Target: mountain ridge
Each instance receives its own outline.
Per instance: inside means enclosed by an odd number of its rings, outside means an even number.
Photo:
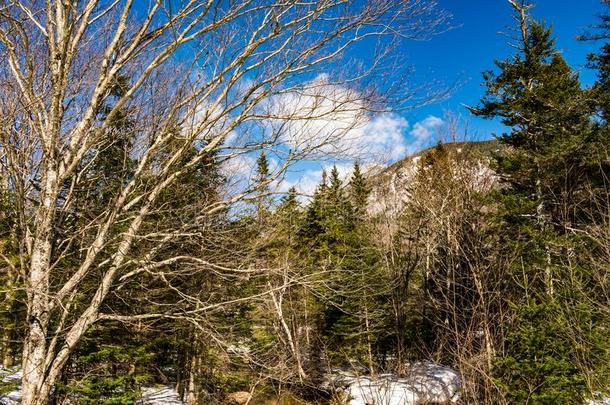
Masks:
[[[425,149],[408,156],[379,171],[370,174],[368,182],[372,185],[369,200],[369,213],[373,215],[388,214],[392,216],[397,215],[408,200],[410,194],[409,189],[410,185],[422,166],[420,162],[422,158],[430,157],[442,148],[447,152],[454,154],[454,158],[459,157],[475,163],[474,169],[479,171],[475,175],[483,177],[494,176],[491,167],[491,160],[494,154],[499,152],[502,147],[497,139],[481,141],[461,141],[441,143]]]

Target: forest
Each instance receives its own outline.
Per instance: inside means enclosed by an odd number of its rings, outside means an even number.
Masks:
[[[514,24],[498,42],[498,55],[488,55],[489,70],[473,73],[482,81],[481,96],[445,118],[432,145],[406,152],[389,164],[372,164],[379,121],[445,98],[452,86],[413,83],[397,49],[404,42],[427,40],[452,28],[452,15],[434,0],[0,0],[0,404],[375,405],[438,404],[610,404],[610,0],[601,0],[607,14],[593,14],[578,40],[597,49],[580,63],[596,73],[593,84],[583,84],[579,70],[565,60],[552,26],[532,16],[533,4],[525,0],[503,0]],[[476,139],[466,130],[467,115],[500,123],[505,131]],[[318,162],[322,168],[308,194],[294,178]],[[351,49],[375,49],[364,55]]]

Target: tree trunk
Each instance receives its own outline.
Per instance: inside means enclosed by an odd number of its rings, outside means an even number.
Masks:
[[[373,354],[371,338],[370,321],[369,319],[368,304],[365,307],[365,326],[366,334],[367,356],[367,360],[368,364],[369,372],[371,376],[375,376],[375,371],[374,367]]]
[[[30,274],[30,287],[28,292],[29,304],[27,317],[28,331],[23,351],[22,360],[23,377],[22,382],[22,404],[26,405],[43,404],[49,400],[46,396],[48,389],[43,387],[49,385],[45,380],[45,367],[46,347],[47,303],[45,291],[48,284],[48,275],[44,268],[44,264],[39,261],[36,254],[32,259],[32,264]]]
[[[290,352],[296,362],[297,372],[301,382],[307,378],[307,375],[303,367],[301,356],[296,344],[294,335],[284,316],[282,304],[283,299],[284,289],[280,290],[277,297],[276,296],[271,285],[269,284],[270,295],[276,312],[277,318],[286,337],[286,338]],[[287,277],[283,282],[287,283]]]
[[[201,371],[201,358],[199,353],[197,339],[199,334],[195,334],[194,338],[195,342],[194,343],[195,347],[191,356],[190,362],[189,373],[189,377],[187,389],[187,405],[195,405],[199,404],[199,388],[196,380],[197,376]]]
[[[53,225],[57,192],[57,173],[53,166],[49,163],[45,176],[43,192],[41,196],[41,205],[35,222],[36,228],[30,263],[29,273],[27,277],[27,334],[24,345],[22,357],[22,368],[23,372],[22,385],[22,405],[44,404],[48,402],[48,396],[55,382],[46,378],[47,336],[47,330],[49,318],[49,271],[50,267],[53,233]]]

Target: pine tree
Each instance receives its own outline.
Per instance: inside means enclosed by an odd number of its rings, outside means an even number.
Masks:
[[[326,354],[334,364],[345,366],[364,365],[373,374],[376,369],[375,361],[379,337],[384,318],[385,298],[382,293],[385,280],[380,271],[379,257],[371,239],[366,214],[366,205],[369,189],[358,167],[347,188],[341,180],[338,169],[334,165],[328,178],[324,175],[307,209],[300,235],[306,250],[301,257],[306,257],[313,272],[324,269],[322,288],[315,296],[325,297],[317,303],[319,315],[317,332],[327,350]]]
[[[323,232],[323,213],[328,195],[327,175],[325,170],[322,171],[322,180],[315,190],[311,201],[307,207],[303,223],[299,230],[299,235],[304,243],[314,243]]]
[[[375,375],[377,368],[376,360],[380,352],[385,352],[386,348],[382,347],[390,313],[388,306],[389,300],[389,286],[390,281],[382,270],[381,260],[379,253],[374,244],[372,226],[367,213],[368,199],[371,189],[361,172],[359,163],[355,162],[352,175],[349,184],[350,209],[352,228],[349,265],[353,268],[353,276],[348,282],[348,287],[352,292],[348,297],[346,304],[346,312],[353,315],[345,318],[352,328],[348,335],[348,343],[356,348],[356,356],[360,357],[371,375]]]
[[[343,182],[340,178],[336,164],[331,170],[328,190],[327,191],[327,197],[325,210],[326,214],[326,230],[325,234],[329,238],[329,242],[334,243],[336,247],[340,248],[347,240],[346,239],[353,227],[352,218],[352,207],[347,195]]]
[[[98,191],[101,205],[103,206],[109,203],[109,199],[115,196],[117,192],[129,178],[135,167],[135,163],[132,159],[131,154],[135,137],[134,130],[135,124],[129,110],[125,109],[118,112],[111,121],[103,144],[99,145],[92,172],[98,177]],[[119,76],[110,96],[119,99],[129,87],[128,78],[124,76]],[[107,102],[102,111],[101,116],[102,121],[112,108],[111,102]]]
[[[276,214],[279,220],[279,233],[285,236],[288,245],[294,247],[293,244],[296,238],[301,220],[301,210],[300,205],[295,187],[291,187],[288,191],[286,195],[281,201],[277,209]]]
[[[606,12],[599,16],[599,23],[593,27],[594,32],[579,36],[579,40],[592,41],[605,41],[598,52],[588,55],[589,67],[597,70],[598,76],[597,80],[592,89],[592,95],[597,100],[601,115],[606,124],[610,118],[610,41],[610,13]],[[601,0],[606,8],[610,9],[610,1],[606,0]]]
[[[269,195],[269,188],[270,174],[269,163],[265,152],[262,151],[256,161],[256,175],[254,181],[255,190],[257,195],[255,199],[256,213],[257,221],[263,226],[265,221],[269,215],[272,201],[271,197]]]
[[[70,364],[57,391],[57,398],[79,395],[84,403],[117,403],[132,404],[141,395],[141,387],[161,381],[176,383],[181,394],[187,391],[191,375],[200,371],[193,369],[193,359],[198,359],[204,350],[191,325],[174,321],[160,320],[152,330],[145,324],[127,324],[116,322],[103,322],[90,329],[70,357]],[[206,156],[191,167],[160,195],[158,204],[160,208],[148,217],[141,229],[162,232],[167,229],[184,229],[185,234],[193,232],[214,234],[223,224],[221,211],[216,218],[207,215],[209,222],[201,223],[201,211],[219,201],[218,188],[222,180],[214,156]],[[106,137],[92,156],[86,172],[89,180],[80,194],[83,201],[77,206],[78,214],[73,217],[86,220],[102,211],[116,196],[130,178],[136,163],[131,151],[136,135],[130,112],[126,110],[119,112],[116,119],[112,121]],[[151,275],[148,279],[143,278],[139,283],[126,283],[105,305],[108,310],[128,315],[137,314],[145,308],[155,311],[158,305],[173,305],[174,299],[164,286],[165,282]],[[180,264],[170,264],[158,270],[171,277],[171,284],[194,295],[204,294],[210,283],[204,272],[184,277]],[[179,251],[185,256],[215,258],[203,246],[186,237],[158,249],[153,260],[163,260],[164,255],[174,256]],[[172,132],[173,137],[158,150],[153,160],[183,147],[180,128],[176,125]],[[203,145],[194,142],[184,153],[181,160],[174,163],[176,169],[184,168]],[[120,96],[121,86],[117,86],[117,93],[111,94],[99,114],[103,116],[110,109],[115,97]],[[83,282],[94,286],[100,281],[94,275]],[[157,244],[155,240],[141,240],[140,244]],[[157,176],[153,169],[151,176]]]
[[[170,257],[178,252],[189,257],[204,257],[208,260],[226,262],[229,252],[217,252],[218,237],[235,231],[227,229],[226,212],[221,211],[203,221],[200,212],[207,210],[220,200],[219,189],[224,180],[220,172],[217,160],[214,155],[206,155],[182,174],[178,180],[161,195],[159,203],[165,209],[150,217],[146,225],[152,229],[178,229],[182,226],[186,233],[195,232],[203,235],[210,244],[201,244],[189,237],[178,239],[158,252],[159,260],[166,254]],[[167,321],[158,323],[155,337],[149,347],[155,355],[153,364],[163,367],[167,373],[164,377],[175,383],[178,391],[187,403],[198,403],[203,401],[208,392],[212,392],[218,389],[214,384],[219,383],[210,371],[217,365],[212,346],[199,329],[188,322],[177,322]],[[214,291],[221,294],[221,285],[212,273],[205,268],[190,274],[182,275],[184,265],[177,263],[162,270],[173,277],[172,284],[195,297],[208,297]],[[134,303],[133,306],[148,305],[147,301],[172,303],[175,297],[158,295],[157,291],[162,291],[159,280],[151,279],[150,285],[142,286],[142,303]],[[182,159],[175,164],[177,169],[183,168],[206,144],[195,140],[185,151]],[[169,142],[166,153],[173,153],[172,149],[183,144],[179,141],[182,131],[177,126],[174,131],[175,142]],[[228,285],[222,292],[230,297],[242,286],[236,282]],[[231,319],[233,314],[226,314],[226,319],[217,319],[219,328],[224,327],[226,322],[238,322],[242,319]],[[153,296],[148,296],[150,290]]]
[[[2,262],[0,269],[0,312],[0,367],[7,368],[12,367],[18,354],[18,347],[15,343],[21,340],[21,326],[25,323],[26,310],[24,303],[24,289],[19,287],[22,281],[17,268],[19,261],[19,243],[15,238],[17,223],[14,216],[15,196],[5,187],[0,182],[0,255]],[[0,391],[2,387],[0,382]]]
[[[354,215],[358,218],[363,218],[366,213],[367,202],[370,192],[370,188],[361,171],[360,165],[358,161],[354,162],[353,172],[349,184],[350,196],[354,209]]]
[[[506,146],[505,152],[496,158],[496,170],[505,186],[496,196],[501,208],[501,220],[499,227],[507,255],[518,257],[509,280],[506,298],[515,312],[514,322],[507,326],[506,353],[498,362],[497,374],[511,403],[576,403],[588,392],[585,375],[594,365],[579,360],[596,351],[603,351],[605,337],[601,325],[588,314],[587,291],[592,292],[591,275],[586,263],[574,263],[566,256],[578,251],[581,240],[570,230],[583,222],[587,214],[584,191],[592,185],[599,174],[595,137],[591,122],[594,110],[576,75],[555,48],[551,30],[527,16],[530,6],[513,2],[522,36],[518,55],[496,63],[500,73],[486,72],[484,77],[487,90],[478,109],[472,109],[475,114],[488,118],[500,118],[511,130],[498,139]],[[591,343],[585,349],[579,343],[581,338]]]
[[[140,395],[140,385],[150,379],[150,368],[153,356],[151,337],[134,331],[122,324],[111,322],[97,325],[89,331],[71,355],[70,360],[56,393],[58,399],[78,394],[82,403],[105,403],[128,404],[133,403]],[[99,215],[113,200],[131,177],[136,163],[132,156],[132,150],[136,136],[133,114],[127,107],[118,112],[110,122],[102,140],[98,143],[81,170],[87,178],[82,187],[76,191],[77,200],[74,205],[74,209],[63,213],[64,217],[60,223],[66,224],[64,232],[68,233],[78,226],[78,221],[87,221]],[[118,99],[122,97],[129,85],[129,77],[121,75],[116,80],[104,102],[97,113],[97,119],[104,120]],[[118,300],[110,300],[116,309],[120,309],[127,313],[133,312],[136,308],[130,308],[126,301]],[[82,282],[94,289],[99,282],[99,275],[94,274]],[[67,267],[72,265],[69,258],[61,265]],[[77,299],[72,305],[82,305]],[[79,255],[78,249],[73,255]]]
[[[606,184],[607,175],[610,171],[610,161],[608,157],[608,139],[610,139],[610,11],[607,11],[599,16],[599,23],[593,27],[596,31],[579,37],[580,40],[595,41],[603,41],[600,49],[595,53],[588,54],[589,66],[597,71],[597,79],[593,86],[587,91],[589,98],[593,101],[597,114],[594,121],[594,129],[592,135],[588,140],[592,154],[595,158],[591,163],[598,164],[589,180],[593,185],[592,194],[588,200],[590,204],[588,208],[591,213],[597,213],[595,220],[599,221],[603,217],[602,210],[596,209],[595,203],[606,199]],[[601,0],[606,9],[610,10],[610,0]],[[602,207],[606,202],[601,202]]]

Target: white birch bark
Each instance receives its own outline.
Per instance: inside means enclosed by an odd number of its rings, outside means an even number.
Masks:
[[[307,77],[331,70],[336,75],[331,85],[346,88],[364,84],[382,62],[377,58],[362,70],[336,69],[346,51],[372,36],[389,45],[393,39],[429,35],[445,19],[427,0],[383,0],[347,5],[343,0],[322,0],[308,3],[243,1],[225,4],[216,0],[175,2],[175,10],[161,0],[142,2],[130,0],[104,1],[34,0],[5,3],[0,10],[0,79],[3,83],[0,107],[9,99],[20,106],[15,120],[16,136],[1,136],[0,147],[9,162],[13,184],[25,185],[18,205],[22,244],[21,267],[27,286],[27,336],[23,348],[23,404],[45,404],[80,338],[94,323],[104,319],[128,319],[128,315],[100,313],[109,296],[126,283],[158,269],[154,262],[199,266],[204,270],[237,274],[244,269],[216,265],[205,257],[179,257],[160,260],[156,255],[165,245],[194,233],[187,227],[166,231],[157,246],[142,251],[140,241],[154,236],[142,228],[147,218],[158,211],[159,196],[201,161],[213,154],[227,164],[255,151],[274,148],[282,159],[270,182],[279,178],[292,163],[320,152],[325,144],[335,144],[343,133],[320,137],[311,133],[312,141],[288,146],[282,128],[251,135],[255,123],[286,123],[327,118],[330,111],[303,110],[287,114],[285,109],[270,109],[282,96],[300,94],[313,84]],[[84,170],[114,118],[126,108],[137,112],[140,125],[134,154],[139,161],[133,175],[102,213],[66,236],[56,230],[63,214],[72,212]],[[366,112],[386,108],[390,94],[360,91],[344,92],[330,115],[353,110],[355,104]],[[187,297],[190,304],[201,303],[201,309],[181,309],[181,313],[137,314],[136,319],[185,316],[191,321],[226,304],[203,302],[197,297]],[[245,200],[256,190],[246,187],[211,205],[200,214],[203,218]],[[128,75],[130,84],[101,119],[99,114],[120,75]],[[83,292],[83,281],[99,273],[99,283],[83,304],[74,299]],[[182,127],[178,147],[159,161],[160,151],[176,140],[175,123]],[[62,265],[76,244],[81,254],[72,268]],[[407,88],[402,96],[396,93],[395,101],[406,104],[411,95]],[[188,150],[198,142],[202,146],[184,163]]]

